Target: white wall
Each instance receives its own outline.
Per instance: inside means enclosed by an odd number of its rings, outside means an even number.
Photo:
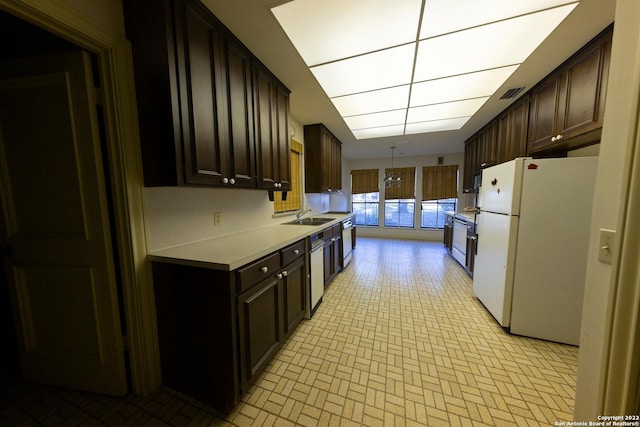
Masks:
[[[597,261],[599,228],[616,229],[621,211],[621,198],[628,190],[623,173],[630,159],[627,154],[634,145],[633,133],[640,119],[632,112],[637,111],[640,76],[640,3],[636,0],[617,0],[614,33],[604,124],[600,149],[599,163],[592,222],[582,327],[574,417],[576,421],[593,420],[602,413],[603,389],[606,371],[605,365],[612,309],[613,278],[611,265]]]
[[[290,220],[290,217],[273,216],[273,202],[269,201],[267,191],[259,190],[195,187],[145,187],[143,191],[145,214],[145,222],[148,248],[151,251],[195,241],[221,236],[248,229],[271,225]],[[304,197],[304,207],[312,210],[312,214],[326,212],[330,209],[329,194],[309,194]],[[290,117],[290,124],[294,130],[293,139],[304,144],[302,125]],[[214,212],[219,212],[221,216],[220,225],[214,225]],[[302,165],[302,175],[304,178],[304,165]]]
[[[374,227],[358,226],[358,234],[364,236],[413,239],[418,240],[443,241],[443,230],[420,229],[420,208],[418,200],[422,197],[422,166],[437,166],[438,156],[444,156],[444,165],[457,164],[459,167],[460,175],[458,192],[459,196],[458,205],[458,210],[462,210],[466,206],[473,204],[473,197],[462,193],[462,178],[464,153],[459,153],[440,155],[416,156],[401,156],[402,150],[399,146],[394,157],[394,167],[416,167],[416,194],[417,198],[413,229],[391,227],[389,228],[384,227],[384,205],[381,200],[379,214],[380,226]],[[343,180],[348,179],[349,183],[345,186],[343,181],[343,188],[349,189],[343,192],[344,202],[350,210],[350,170],[355,169],[369,169],[376,168],[380,170],[379,177],[380,189],[384,188],[383,180],[385,168],[391,167],[391,151],[388,158],[351,160],[344,163],[343,174]],[[384,194],[381,190],[381,199]]]

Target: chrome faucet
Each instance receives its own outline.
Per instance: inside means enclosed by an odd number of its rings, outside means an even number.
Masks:
[[[302,210],[296,214],[296,221],[300,221],[302,216],[309,212],[311,212],[311,209],[305,209],[307,210]]]

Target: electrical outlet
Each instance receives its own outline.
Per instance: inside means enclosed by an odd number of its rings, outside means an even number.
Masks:
[[[599,261],[606,263],[611,264],[612,257],[612,253],[614,248],[615,230],[601,229],[600,228],[599,247],[598,257]]]
[[[214,212],[214,225],[217,226],[221,224],[221,223],[222,217],[221,219],[222,213],[220,212]]]

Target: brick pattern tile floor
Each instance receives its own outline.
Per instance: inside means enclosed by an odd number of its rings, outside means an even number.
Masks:
[[[500,327],[473,294],[471,280],[446,252],[441,243],[367,238],[359,238],[353,260],[327,289],[322,303],[312,320],[302,322],[232,413],[225,416],[182,394],[165,387],[144,398],[132,395],[116,398],[28,384],[0,384],[0,425],[86,425],[255,426],[259,425],[302,426],[549,426],[558,421],[572,421],[578,352],[576,347],[510,335]]]

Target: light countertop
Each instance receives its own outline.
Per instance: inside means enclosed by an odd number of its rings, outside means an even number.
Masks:
[[[475,222],[475,214],[472,212],[448,212],[445,214],[454,216],[454,218],[460,219],[460,220],[468,222]]]
[[[353,213],[324,213],[310,216],[317,217],[334,218],[334,220],[318,226],[307,225],[277,224],[243,231],[227,235],[194,242],[150,252],[148,256],[148,260],[178,264],[189,265],[220,270],[231,271],[291,244],[338,223],[345,219],[354,215]]]

